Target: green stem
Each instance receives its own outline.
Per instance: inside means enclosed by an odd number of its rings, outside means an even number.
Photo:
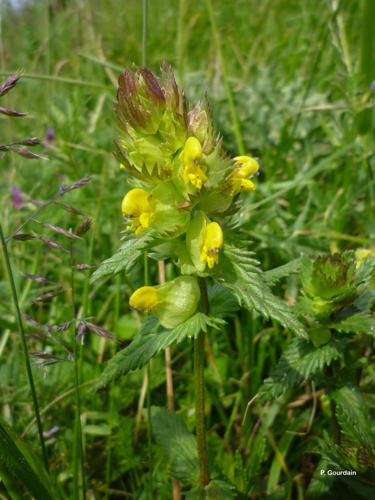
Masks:
[[[148,0],[143,0],[142,7],[143,16],[142,19],[142,65],[144,68],[147,64],[147,46],[148,24]]]
[[[82,437],[81,418],[80,376],[80,365],[81,346],[79,346],[76,337],[76,316],[77,316],[75,300],[75,269],[74,264],[73,241],[71,241],[70,252],[71,280],[71,294],[73,322],[73,327],[72,344],[74,361],[74,376],[75,398],[76,412],[75,410],[74,432],[73,455],[73,499],[78,500],[79,498],[79,467],[80,467],[82,486],[82,495],[85,500],[86,496],[86,484],[85,477],[84,454],[84,450]]]
[[[16,288],[7,246],[4,235],[1,223],[0,224],[0,238],[8,275],[11,287],[13,302],[15,308],[18,325],[20,331],[25,358],[26,370],[32,396],[33,403],[40,441],[44,464],[47,471],[49,470],[47,454],[44,440],[42,423],[41,420],[39,407],[32,371],[26,337]]]
[[[109,424],[110,434],[108,437],[106,449],[107,450],[106,457],[106,481],[105,479],[106,488],[105,499],[109,499],[109,491],[111,483],[112,451],[114,440],[113,432],[115,421],[115,416],[114,393],[115,383],[113,380],[110,386],[109,397],[108,420]],[[116,286],[115,305],[113,327],[113,331],[116,331],[120,314],[121,298],[121,281],[119,273],[115,279]],[[111,348],[111,357],[115,356],[116,348],[115,343],[112,343]]]
[[[334,440],[337,445],[340,445],[341,441],[341,433],[339,425],[336,414],[336,405],[335,401],[331,399],[330,401],[331,419],[332,431]]]
[[[209,482],[208,462],[206,442],[205,419],[204,379],[204,364],[205,356],[204,343],[205,335],[202,330],[194,340],[194,368],[195,390],[196,431],[199,459],[200,475],[200,479],[202,486],[206,486]],[[206,315],[208,311],[208,303],[207,286],[205,280],[200,278],[201,298],[201,303],[202,313],[203,311]]]
[[[153,461],[152,452],[152,435],[151,412],[151,389],[150,385],[151,383],[151,367],[149,362],[146,367],[146,377],[147,381],[146,392],[147,423],[147,438],[148,446],[149,478],[149,482],[148,495],[151,500],[153,499],[153,467],[152,465]],[[144,253],[144,284],[149,285],[151,280],[150,279],[149,260],[146,250]]]
[[[208,13],[215,45],[219,58],[223,75],[224,84],[226,91],[232,122],[233,129],[238,149],[240,154],[243,155],[245,151],[241,130],[231,86],[230,86],[228,73],[224,57],[221,46],[219,33],[217,27],[214,13],[211,0],[206,0]]]
[[[334,442],[338,445],[340,445],[341,441],[341,432],[339,424],[337,419],[336,412],[336,404],[334,400],[330,399],[331,422],[332,433],[334,440]],[[333,380],[335,375],[333,366],[331,365],[326,367],[326,372],[328,376],[331,380]]]

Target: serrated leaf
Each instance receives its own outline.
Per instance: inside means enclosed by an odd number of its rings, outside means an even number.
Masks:
[[[262,398],[267,400],[276,398],[286,392],[286,390],[312,378],[317,372],[321,372],[324,367],[330,365],[332,361],[341,357],[342,344],[332,341],[330,343],[316,349],[312,343],[300,338],[295,338],[282,355],[271,377],[267,378],[260,389],[259,394]]]
[[[43,500],[48,500],[54,498],[51,492],[47,476],[45,472],[25,444],[20,441],[15,435],[0,422],[0,476],[7,485],[11,486],[12,490],[18,492],[22,497],[23,488],[35,498]]]
[[[201,331],[207,332],[208,327],[219,328],[223,326],[225,322],[217,318],[212,318],[198,312],[187,320],[176,327],[169,330],[161,328],[159,323],[153,318],[149,318],[146,322],[140,333],[135,337],[131,344],[121,351],[116,354],[109,362],[97,383],[95,389],[101,388],[107,385],[108,383],[132,370],[141,368],[158,353],[175,342],[180,342],[187,337],[195,337]]]
[[[117,252],[111,257],[105,260],[95,271],[92,275],[90,281],[92,283],[103,277],[114,275],[122,271],[128,271],[139,257],[143,254],[144,250],[148,249],[155,242],[156,234],[153,230],[148,230],[143,233],[137,238],[132,232],[128,231],[125,236],[125,241]]]
[[[375,335],[375,318],[371,317],[367,312],[362,312],[348,317],[341,321],[330,325],[330,328],[335,328],[337,331],[345,333],[362,333],[370,335],[374,337]]]
[[[307,339],[308,336],[302,324],[296,317],[286,303],[274,295],[265,280],[263,272],[259,269],[257,261],[253,257],[253,253],[246,250],[234,247],[229,245],[225,245],[225,254],[229,260],[232,270],[227,269],[223,277],[223,285],[233,290],[240,303],[250,310],[255,309],[267,319],[271,318],[281,323],[284,327],[289,329],[299,336]]]
[[[214,286],[210,287],[208,291],[209,301],[209,306],[210,314],[216,317],[226,317],[231,315],[239,309],[238,301],[234,294],[228,289],[220,285],[216,284]]]
[[[189,432],[182,418],[174,413],[164,408],[152,407],[152,428],[157,441],[164,450],[170,462],[172,473],[174,476],[185,484],[191,485],[195,485],[199,483],[199,461],[196,438],[193,434]]]
[[[266,282],[270,285],[276,284],[279,280],[292,274],[298,273],[300,269],[301,265],[301,258],[299,257],[283,265],[273,269],[264,272],[264,278]]]
[[[369,414],[363,395],[357,386],[345,386],[328,394],[336,401],[336,414],[343,432],[347,435],[348,438],[355,436],[358,443],[367,448],[375,449],[374,435],[370,424],[371,420]]]

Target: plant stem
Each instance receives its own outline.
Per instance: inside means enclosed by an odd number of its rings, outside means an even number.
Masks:
[[[339,424],[337,419],[336,412],[336,402],[332,399],[330,399],[331,422],[332,434],[333,434],[334,442],[338,445],[340,445],[341,441],[341,433]],[[332,365],[328,366],[327,365],[326,371],[327,375],[333,380],[335,375],[334,370]]]
[[[41,420],[39,407],[32,371],[26,337],[16,288],[8,251],[1,223],[0,224],[0,238],[5,261],[12,292],[13,303],[15,308],[18,325],[20,331],[25,358],[26,370],[32,396],[33,403],[40,441],[44,464],[47,471],[49,470],[47,454],[44,440],[42,422]]]
[[[142,66],[146,67],[147,63],[147,45],[148,23],[148,0],[143,0],[142,7],[143,16],[142,19]]]
[[[243,140],[239,121],[232,90],[229,82],[229,78],[225,60],[222,50],[220,41],[220,37],[216,22],[211,0],[206,0],[207,8],[211,26],[214,42],[219,58],[223,75],[224,87],[225,85],[230,112],[234,134],[238,149],[242,156],[245,152]]]
[[[208,464],[206,442],[205,419],[204,381],[204,343],[205,335],[202,330],[194,340],[194,366],[195,388],[195,401],[196,423],[196,429],[200,471],[200,481],[202,486],[206,486],[209,482]],[[206,315],[208,311],[208,303],[207,286],[205,281],[202,277],[199,282],[201,290],[201,303],[202,313],[203,311]]]
[[[341,441],[341,433],[336,414],[336,405],[335,401],[331,399],[330,402],[331,417],[332,431],[334,440],[337,445],[340,445]]]
[[[74,429],[73,458],[73,498],[76,500],[79,498],[79,464],[81,469],[82,491],[82,495],[85,500],[86,496],[86,483],[85,478],[84,451],[82,438],[81,417],[80,379],[80,372],[79,361],[81,350],[76,337],[76,321],[77,319],[75,299],[75,274],[73,246],[73,242],[71,239],[70,252],[71,280],[71,294],[73,321],[72,326],[73,331],[72,340],[73,345],[74,369],[75,402],[76,408],[75,414]]]
[[[153,485],[152,448],[152,438],[151,415],[151,390],[150,383],[151,379],[150,372],[150,361],[146,367],[146,373],[145,371],[146,381],[146,397],[147,419],[147,438],[148,444],[149,478],[149,486],[148,493],[150,500],[154,499],[153,498]],[[148,258],[147,251],[144,251],[144,284],[149,286],[150,282],[149,262]]]

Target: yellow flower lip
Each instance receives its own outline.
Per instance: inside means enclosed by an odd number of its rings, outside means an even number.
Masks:
[[[131,221],[131,226],[137,235],[150,226],[150,220],[153,214],[152,208],[150,204],[150,200],[151,196],[149,192],[139,188],[135,188],[128,192],[123,199],[121,207],[123,215],[126,220]]]
[[[198,163],[202,156],[202,147],[199,141],[196,137],[190,136],[186,141],[183,150],[183,160],[184,164]]]
[[[202,262],[206,262],[210,270],[219,262],[219,254],[221,249],[223,245],[224,239],[223,232],[220,225],[215,222],[209,222],[206,226],[201,252],[200,259]]]
[[[158,294],[156,288],[151,286],[143,286],[135,291],[131,296],[129,300],[129,304],[132,308],[143,311],[147,313],[151,312],[157,305],[159,301],[158,298]]]
[[[253,158],[249,156],[241,155],[243,156],[238,156],[234,158],[235,165],[235,169],[233,173],[236,177],[239,177],[244,179],[252,176],[259,171],[259,165],[257,161]]]

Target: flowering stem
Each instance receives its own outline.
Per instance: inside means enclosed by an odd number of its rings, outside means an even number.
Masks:
[[[7,246],[1,223],[0,224],[0,237],[6,266],[11,287],[13,301],[15,309],[19,329],[21,336],[25,359],[26,370],[31,392],[40,441],[44,464],[47,471],[49,470],[47,454],[44,440],[42,422],[41,420],[39,406],[34,382],[25,332],[15,284]]]
[[[204,344],[205,334],[201,331],[194,340],[194,365],[195,387],[195,397],[196,429],[200,471],[200,480],[202,485],[206,486],[209,482],[208,462],[206,444],[205,417],[204,390]],[[202,302],[202,312],[206,314],[208,311],[208,303],[207,286],[204,279],[200,279],[200,283]]]
[[[146,367],[146,371],[145,373],[147,382],[146,383],[146,397],[147,419],[147,431],[148,453],[149,477],[148,494],[150,499],[154,498],[153,497],[153,485],[152,446],[152,438],[151,415],[151,378],[150,361]],[[144,279],[145,285],[150,285],[150,278],[149,263],[147,251],[144,251]]]

